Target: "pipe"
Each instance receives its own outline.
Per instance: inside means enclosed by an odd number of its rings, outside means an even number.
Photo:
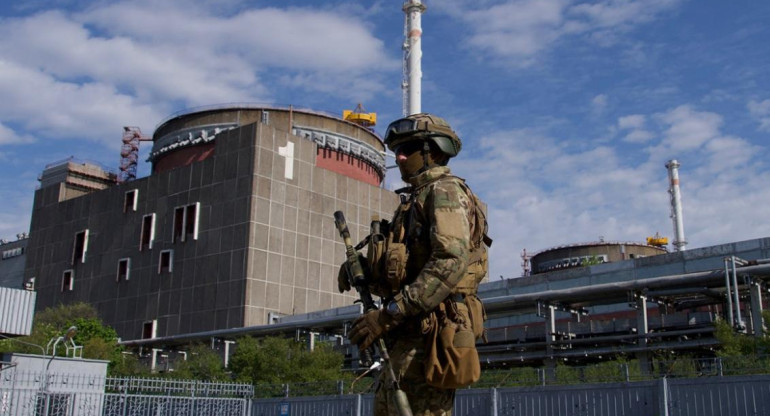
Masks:
[[[734,289],[734,303],[736,314],[737,323],[736,321],[736,327],[742,330],[745,328],[741,315],[740,308],[739,293],[739,289],[737,281],[736,262],[736,258],[733,254],[731,257],[732,269],[732,281]]]
[[[730,325],[734,327],[735,323],[733,313],[733,308],[731,288],[729,268],[728,258],[726,257],[724,258],[725,276],[725,280],[726,296],[728,307],[728,321]]]
[[[722,274],[722,270],[708,271],[633,280],[623,282],[607,283],[583,287],[502,296],[482,299],[490,319],[496,315],[507,315],[522,314],[535,311],[537,301],[582,302],[595,305],[627,302],[627,291],[636,290],[681,287],[691,285],[700,289],[709,284],[719,285]],[[282,318],[281,322],[276,324],[216,330],[147,339],[120,341],[120,345],[137,347],[153,345],[178,345],[212,337],[235,337],[245,335],[272,335],[283,332],[292,332],[297,329],[332,328],[336,330],[360,316],[362,312],[360,303],[337,309],[337,315],[324,316],[320,313],[311,313],[304,316],[289,316]],[[742,268],[742,273],[750,274],[758,278],[770,278],[770,262],[763,260],[756,261],[761,264]]]
[[[571,307],[578,307],[586,305],[599,305],[621,303],[627,301],[629,291],[646,289],[673,288],[692,286],[702,287],[706,285],[719,285],[724,272],[717,270],[691,273],[600,284],[566,289],[548,290],[537,292],[514,295],[508,295],[484,299],[485,309],[489,315],[512,315],[512,310],[521,313],[528,313],[534,311],[537,301],[570,303]],[[742,273],[751,274],[757,277],[770,277],[770,265],[764,264],[742,268]]]

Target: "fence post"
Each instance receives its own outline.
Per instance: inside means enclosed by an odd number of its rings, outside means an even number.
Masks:
[[[361,394],[357,394],[356,397],[356,409],[355,416],[362,416],[362,409],[363,403]]]
[[[659,411],[658,415],[665,416],[669,416],[669,399],[667,378],[664,377],[659,380],[659,389],[658,393],[659,401],[658,399]]]
[[[490,389],[490,407],[489,411],[490,411],[489,415],[492,416],[497,416],[498,414],[498,393],[497,389],[493,387],[493,388]]]
[[[290,393],[289,389],[289,385],[290,384],[286,383],[282,386],[284,386],[284,397],[287,398],[289,397],[289,393]]]
[[[344,381],[342,380],[338,380],[337,383],[338,390],[338,394],[341,396],[344,395]]]
[[[123,383],[121,402],[122,400],[123,406],[123,413],[122,411],[123,416],[127,416],[128,406],[128,395],[129,385],[130,381]]]
[[[626,383],[627,382],[631,381],[630,380],[629,368],[627,363],[622,363],[624,364],[621,364],[622,371],[624,375]]]
[[[723,372],[723,366],[722,357],[718,357],[716,358],[717,362],[717,366],[718,374],[720,377],[724,375]]]

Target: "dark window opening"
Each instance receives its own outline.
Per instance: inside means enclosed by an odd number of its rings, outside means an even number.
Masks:
[[[125,213],[133,211],[136,211],[137,207],[138,197],[138,190],[134,189],[126,192],[125,194],[123,212]]]
[[[173,250],[165,250],[160,253],[159,267],[158,270],[159,274],[166,272],[173,272]]]
[[[194,204],[186,206],[185,219],[185,239],[190,235],[193,239],[197,239],[197,217],[198,219],[197,210],[198,204]]]
[[[76,234],[75,237],[73,253],[72,262],[73,265],[80,263],[85,263],[88,241],[88,230],[84,230]]]
[[[140,251],[146,248],[151,250],[154,239],[155,229],[155,213],[147,215],[143,217],[141,233],[140,242]]]
[[[200,205],[199,203],[195,203],[184,206],[175,208],[174,215],[174,226],[172,238],[172,242],[180,241],[184,242],[190,238],[197,241],[198,235],[199,209]]]
[[[118,263],[118,268],[116,282],[125,281],[129,280],[130,266],[130,261],[129,257],[124,259],[120,259]]]
[[[183,233],[184,227],[184,215],[185,211],[184,207],[176,207],[174,214],[174,229],[172,239],[172,243],[178,240],[182,240]]]
[[[62,279],[61,291],[63,292],[68,291],[72,291],[74,287],[74,274],[72,270],[67,270],[63,272]]]
[[[148,339],[155,338],[156,336],[156,321],[154,320],[152,321],[147,321],[143,323],[142,335],[142,339]]]

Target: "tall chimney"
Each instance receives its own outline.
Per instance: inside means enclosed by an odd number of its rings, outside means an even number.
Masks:
[[[673,222],[674,234],[674,239],[672,243],[676,251],[685,251],[687,243],[684,233],[682,210],[679,175],[678,170],[680,165],[677,160],[672,159],[665,165],[668,170],[669,184],[669,191],[671,203],[671,217]]]
[[[422,28],[421,27],[421,15],[427,9],[419,0],[406,0],[402,8],[405,14],[404,36],[405,36],[403,47],[404,52],[403,63],[403,78],[402,82],[403,98],[403,115],[405,116],[421,112],[421,79],[422,75],[421,66],[421,58],[422,54],[421,43]]]

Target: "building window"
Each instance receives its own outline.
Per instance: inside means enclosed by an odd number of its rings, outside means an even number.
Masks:
[[[156,338],[157,320],[150,321],[145,321],[143,324],[142,335],[142,339],[149,339]]]
[[[263,110],[261,114],[261,123],[267,125],[269,124],[269,115],[270,115],[269,111],[267,111]]]
[[[123,258],[118,261],[118,267],[116,280],[117,282],[129,280],[130,275],[130,271],[131,259],[129,258]]]
[[[73,252],[72,261],[72,265],[75,265],[79,263],[85,263],[86,259],[86,255],[88,243],[89,230],[87,228],[86,230],[79,232],[75,235]]]
[[[134,212],[137,210],[138,196],[138,190],[136,189],[125,192],[123,212],[125,213],[130,212]]]
[[[169,273],[173,271],[173,250],[164,250],[160,252],[159,266],[158,269],[158,274],[161,274],[165,272]]]
[[[62,278],[61,291],[63,292],[68,291],[72,291],[74,287],[74,271],[70,269],[63,272]]]
[[[200,203],[196,202],[196,203],[184,206],[176,207],[174,211],[174,227],[172,237],[172,242],[181,241],[183,242],[191,238],[196,241],[198,237],[198,228],[200,207]]]
[[[155,229],[155,213],[154,213],[143,216],[142,226],[140,240],[140,245],[139,250],[148,249],[152,249],[154,239]]]

